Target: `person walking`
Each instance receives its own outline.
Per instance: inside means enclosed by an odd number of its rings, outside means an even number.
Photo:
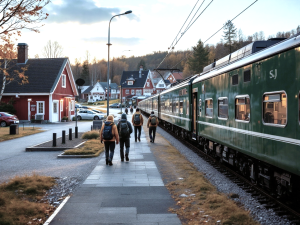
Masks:
[[[121,119],[118,124],[117,127],[119,135],[120,145],[120,155],[122,163],[124,160],[124,143],[126,148],[125,155],[126,161],[129,161],[129,157],[130,141],[130,135],[133,131],[131,124],[128,120],[127,122],[127,115],[123,113],[121,116]]]
[[[158,118],[155,116],[154,111],[152,111],[148,120],[147,124],[147,128],[149,128],[149,132],[150,142],[154,143],[156,131],[156,127],[158,126],[159,122]],[[153,132],[153,137],[152,135]]]
[[[130,107],[130,109],[131,115],[133,113],[133,109],[131,105]]]
[[[113,115],[109,115],[107,118],[106,122],[102,125],[100,132],[100,140],[102,144],[104,140],[105,149],[106,165],[108,165],[112,166],[113,164],[112,162],[114,154],[115,144],[118,144],[119,142],[119,136],[117,127],[114,123],[114,119]]]
[[[141,131],[141,127],[143,124],[143,118],[140,112],[139,108],[136,108],[136,112],[133,114],[132,119],[132,124],[134,125],[135,141],[136,143],[138,138],[139,142],[140,142]],[[137,133],[138,130],[138,135]]]

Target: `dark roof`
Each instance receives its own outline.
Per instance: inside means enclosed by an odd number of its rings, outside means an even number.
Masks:
[[[93,86],[89,86],[82,94],[89,94],[92,89],[93,89]]]
[[[145,83],[146,82],[149,71],[150,70],[143,70],[142,73],[141,78],[139,78],[139,71],[123,71],[121,79],[122,88],[140,88],[144,87]],[[131,78],[131,77],[135,79],[134,84],[132,85],[127,85],[126,79]]]
[[[27,71],[25,72],[25,76],[28,76],[28,84],[20,85],[16,82],[12,82],[5,87],[4,93],[49,93],[53,92],[56,85],[59,79],[68,60],[67,58],[44,58],[42,59],[28,59],[27,64],[17,64],[17,59],[11,61],[10,63],[11,67],[9,67],[9,73],[12,74],[14,70],[21,71],[21,68],[27,66]],[[0,80],[2,81],[4,75],[0,72]],[[0,89],[2,86],[2,82],[0,84]],[[0,62],[4,62],[1,59]]]
[[[167,78],[165,81],[164,79],[165,84],[170,84],[171,83]]]
[[[115,83],[110,83],[110,88],[113,89],[118,89],[118,85]],[[107,89],[107,82],[100,82],[101,86],[105,89]]]

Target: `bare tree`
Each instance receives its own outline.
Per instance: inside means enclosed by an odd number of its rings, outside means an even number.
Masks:
[[[258,40],[262,40],[260,41],[265,40],[265,36],[263,31],[260,31],[258,34]]]
[[[56,41],[52,42],[50,39],[44,47],[43,52],[44,53],[42,53],[44,57],[49,58],[56,58],[63,57],[63,47]]]

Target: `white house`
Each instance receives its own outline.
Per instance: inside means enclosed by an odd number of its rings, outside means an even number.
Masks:
[[[88,101],[91,102],[100,101],[105,99],[105,91],[100,83],[101,82],[97,82],[89,91],[88,96]]]

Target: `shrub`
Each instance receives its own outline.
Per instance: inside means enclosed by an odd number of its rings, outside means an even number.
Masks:
[[[97,131],[91,131],[84,133],[82,137],[82,139],[98,139],[99,137],[99,132]]]
[[[15,107],[14,109],[13,102],[11,101],[7,103],[3,102],[0,103],[0,111],[5,112],[7,112],[11,114],[15,114],[16,112]]]
[[[65,116],[61,118],[63,119],[61,120],[65,120],[68,121],[68,117],[66,116]]]

